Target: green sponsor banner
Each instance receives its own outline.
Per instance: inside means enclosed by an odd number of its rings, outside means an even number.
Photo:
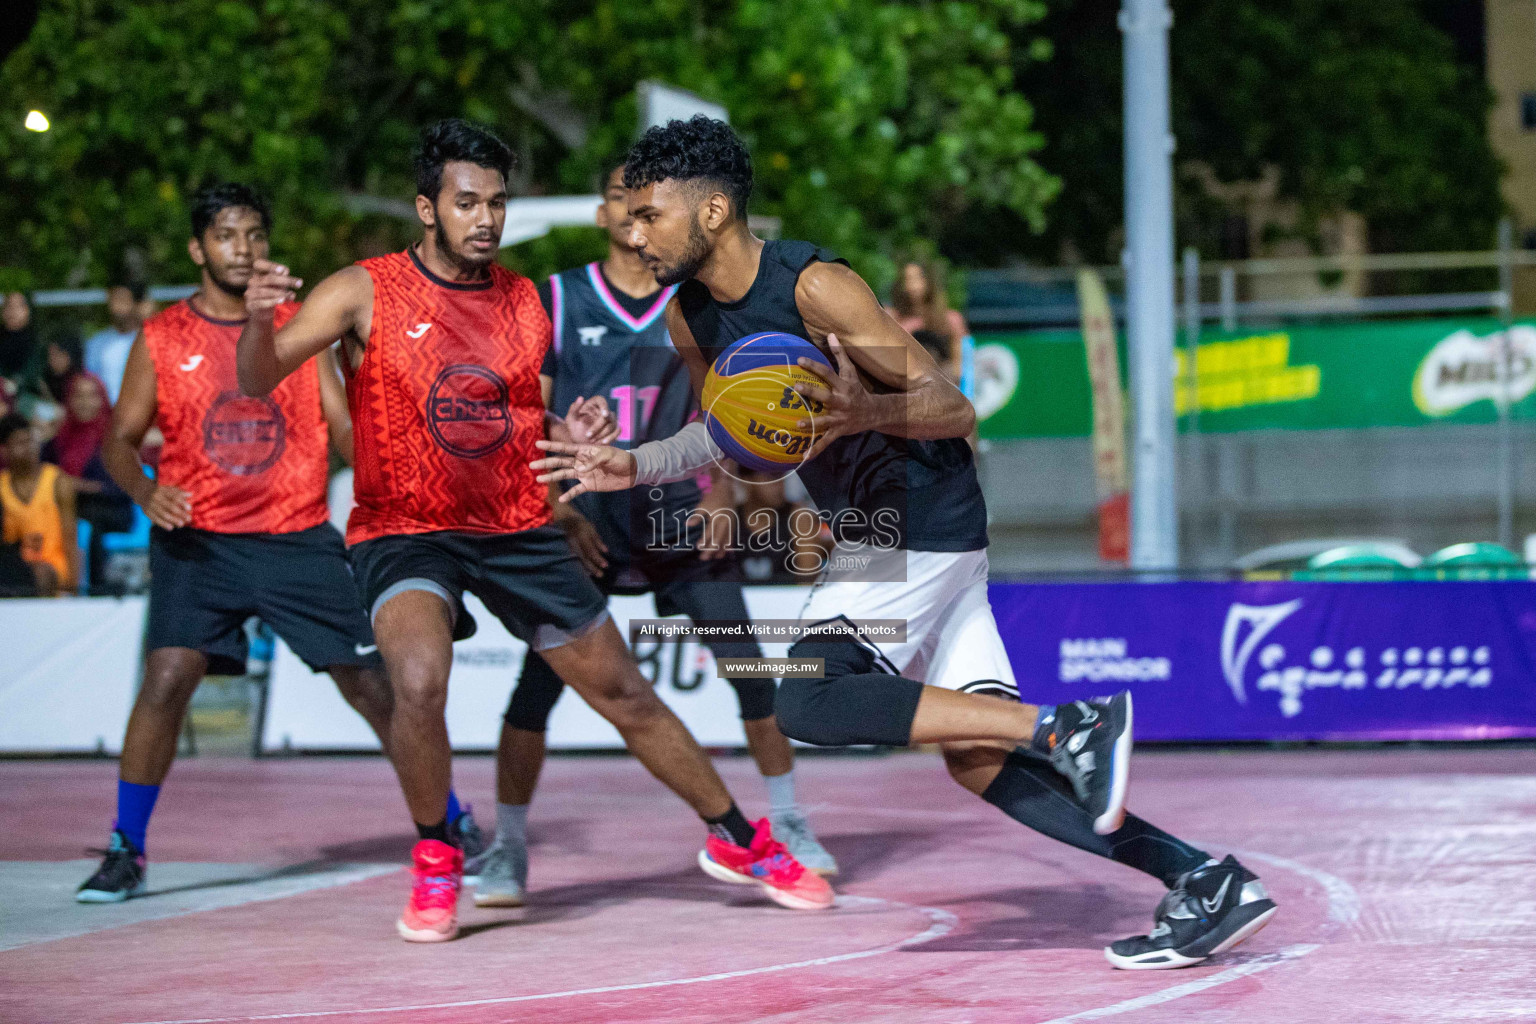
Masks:
[[[1195,385],[1191,386],[1185,346],[1178,349],[1174,401],[1186,430],[1198,400],[1198,427],[1201,433],[1272,429],[1301,430],[1493,422],[1497,419],[1498,373],[1504,343],[1509,345],[1511,373],[1508,388],[1514,417],[1536,419],[1536,321],[1518,323],[1505,335],[1498,320],[1470,318],[1339,324],[1204,334],[1197,351]],[[1092,403],[1081,334],[1077,330],[976,335],[976,401],[982,437],[992,439],[1091,435]]]

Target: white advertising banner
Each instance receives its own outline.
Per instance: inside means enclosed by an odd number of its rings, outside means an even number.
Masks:
[[[507,632],[476,598],[466,593],[464,601],[479,625],[475,637],[455,644],[446,717],[452,743],[457,750],[495,749],[506,704],[520,671],[527,646]],[[272,666],[262,740],[263,750],[377,750],[378,743],[361,717],[349,708],[327,676],[314,674],[280,641]],[[697,642],[640,642],[635,651],[641,670],[703,746],[742,746],[745,741],[734,690],[716,674],[713,656]],[[552,714],[547,742],[551,749],[622,748],[618,733],[573,693],[565,693]],[[753,619],[797,619],[807,594],[805,587],[747,587],[746,602]],[[630,618],[655,618],[654,600],[648,596],[612,598],[608,607],[625,638]],[[783,656],[787,644],[763,644],[766,656]]]
[[[140,675],[147,597],[107,598],[11,599],[0,601],[0,634],[3,638],[3,665],[0,669],[0,751],[11,753],[40,752],[119,752]]]

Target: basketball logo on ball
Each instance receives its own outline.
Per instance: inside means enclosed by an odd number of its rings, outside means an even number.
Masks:
[[[816,415],[822,411],[821,403],[795,392],[796,384],[826,385],[816,374],[799,366],[797,360],[803,357],[833,368],[823,353],[811,342],[787,333],[770,332],[751,335],[734,343],[717,358],[707,375],[701,395],[707,432],[724,453],[745,469],[761,472],[789,472],[802,463],[817,439]],[[809,420],[809,430],[798,425],[801,420]]]

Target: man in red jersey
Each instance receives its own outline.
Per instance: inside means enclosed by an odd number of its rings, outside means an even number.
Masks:
[[[496,264],[513,156],[504,143],[482,127],[450,119],[426,130],[416,155],[417,211],[425,230],[421,241],[404,252],[365,261],[322,280],[293,319],[280,329],[271,312],[291,300],[303,283],[278,264],[259,262],[247,296],[251,315],[239,344],[239,378],[246,395],[265,395],[339,335],[344,342],[356,439],[356,504],[347,529],[353,568],[395,691],[390,749],[417,830],[412,895],[396,928],[408,941],[442,941],[454,937],[463,861],[444,820],[452,755],[444,719],[453,640],[473,629],[461,599],[467,589],[616,728],[642,763],[700,814],[711,830],[700,862],[713,876],[761,886],[780,904],[802,910],[831,906],[831,888],[787,854],[765,821],[747,822],[695,740],[645,681],[606,610],[606,601],[551,521],[549,493],[528,468],[544,435],[552,379],[541,372],[553,332],[532,282]],[[588,436],[590,421],[579,398],[571,407],[576,426],[551,424],[559,437]]]
[[[256,261],[267,256],[270,216],[262,198],[247,185],[223,184],[204,189],[194,198],[189,253],[203,276],[199,292],[147,321],[130,349],[121,395],[101,454],[110,474],[152,520],[146,669],[122,745],[116,821],[102,865],[76,892],[81,903],[120,902],[143,891],[145,832],[159,789],[169,770],[190,698],[212,662],[245,665],[245,621],[259,614],[312,669],[329,671],[348,701],[386,742],[392,699],[368,623],[357,601],[340,536],[326,519],[327,439],[350,461],[352,431],[342,384],[329,351],[307,360],[270,397],[251,399],[238,391],[235,346],[246,315],[245,294]],[[144,474],[137,453],[151,424],[166,437],[156,480]],[[295,314],[295,303],[265,311],[280,324]]]

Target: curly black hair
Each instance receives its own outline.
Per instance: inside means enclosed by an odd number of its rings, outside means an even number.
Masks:
[[[437,122],[423,131],[414,155],[417,193],[436,202],[441,190],[443,167],[448,162],[461,161],[497,171],[504,182],[516,164],[515,155],[508,145],[486,127],[459,118],[449,118]]]
[[[191,221],[193,237],[200,239],[223,209],[234,207],[248,208],[258,214],[264,229],[270,231],[271,227],[270,209],[264,196],[254,187],[242,183],[222,182],[199,189],[192,198]]]
[[[736,217],[745,221],[753,180],[751,158],[744,144],[727,123],[699,114],[687,121],[675,120],[648,129],[631,149],[625,161],[624,183],[627,188],[640,188],[668,179],[706,182],[722,191],[730,200]]]
[[[32,423],[26,417],[18,413],[12,412],[0,417],[0,445],[6,444],[16,432],[23,430],[30,429]]]

